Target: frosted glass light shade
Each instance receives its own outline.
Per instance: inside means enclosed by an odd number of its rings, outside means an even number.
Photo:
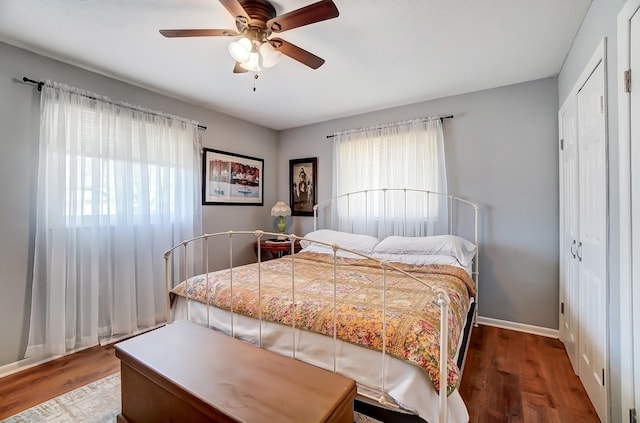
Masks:
[[[260,47],[259,51],[262,57],[262,63],[265,68],[269,68],[275,65],[281,60],[282,54],[278,51],[268,42],[264,42]]]
[[[232,57],[238,62],[242,64],[247,63],[250,59],[252,47],[252,42],[248,38],[244,37],[239,40],[229,43],[229,51]]]
[[[240,62],[240,66],[245,69],[249,71],[257,72],[261,70],[259,64],[259,55],[260,54],[251,52],[249,55],[249,59],[245,62]]]

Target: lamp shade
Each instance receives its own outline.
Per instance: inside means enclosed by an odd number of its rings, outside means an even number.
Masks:
[[[285,203],[283,201],[279,201],[272,207],[271,212],[271,216],[287,216],[291,215],[291,210],[289,206]]]

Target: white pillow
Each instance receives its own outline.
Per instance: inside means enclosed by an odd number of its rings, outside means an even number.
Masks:
[[[437,264],[440,265],[448,265],[464,269],[467,273],[471,274],[471,270],[470,267],[466,267],[461,265],[456,258],[449,255],[432,255],[410,254],[396,254],[378,253],[374,252],[371,256],[379,260],[390,262],[394,262],[420,266]]]
[[[302,249],[301,252],[308,252],[325,254],[332,255],[334,254],[333,248],[320,244],[310,243],[312,244]],[[336,256],[345,258],[362,259],[367,258],[357,254],[349,252],[344,250],[338,249],[336,252]]]
[[[417,237],[411,237],[391,236],[386,238],[376,245],[374,249],[375,253],[397,254],[440,255],[448,255],[456,258],[462,266],[466,267],[470,266],[476,250],[476,246],[471,242],[460,237],[452,235],[438,235],[440,236]]]
[[[430,265],[435,264],[452,265],[460,268],[461,266],[457,259],[449,255],[430,255],[408,254],[396,254],[380,253],[374,252],[371,256],[379,260],[402,263],[416,265]]]
[[[378,239],[372,236],[360,234],[353,234],[345,232],[324,229],[311,232],[304,237],[316,241],[324,242],[332,245],[337,244],[341,247],[368,254],[372,252],[374,247],[379,243]],[[307,240],[303,239],[299,241],[303,249],[313,244]]]

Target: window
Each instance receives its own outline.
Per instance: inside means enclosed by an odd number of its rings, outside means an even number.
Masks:
[[[334,146],[334,196],[356,191],[389,188],[405,188],[446,193],[446,174],[444,158],[444,143],[441,119],[419,119],[391,125],[337,134]],[[411,228],[407,234],[424,235],[432,231],[434,226],[446,216],[446,201],[441,200],[437,195],[430,197],[407,194],[406,199],[396,197],[405,195],[401,192],[389,194],[397,198],[384,198],[383,194],[366,196],[366,198],[352,199],[357,204],[347,204],[345,200],[338,203],[338,216],[340,225],[359,226],[370,226],[371,222],[378,222],[384,218],[396,225],[408,223]],[[383,228],[365,231],[382,237]]]
[[[185,161],[186,155],[179,151],[182,145],[192,149],[193,134],[183,128],[166,128],[163,123],[154,122],[136,114],[110,113],[86,108],[85,104],[66,105],[65,116],[59,116],[60,104],[53,104],[52,134],[59,134],[61,127],[66,126],[70,119],[77,119],[76,131],[64,136],[65,172],[64,213],[68,226],[85,226],[91,217],[112,217],[127,212],[133,217],[159,218],[164,212],[173,220],[177,218],[175,211],[177,182],[184,171],[194,172],[193,162]]]

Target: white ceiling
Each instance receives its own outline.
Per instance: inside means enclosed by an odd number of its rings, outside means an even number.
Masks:
[[[0,0],[0,40],[96,72],[277,130],[285,129],[391,107],[553,76],[558,72],[592,0],[334,0],[340,12],[337,18],[280,33],[280,37],[325,59],[326,63],[316,71],[286,57],[274,67],[261,72],[253,92],[253,74],[232,74],[234,62],[226,50],[231,39],[224,37],[166,39],[158,33],[158,29],[191,28],[235,28],[233,18],[217,0]],[[310,0],[273,0],[277,13],[282,14],[314,2]],[[34,70],[31,77],[48,79]]]

